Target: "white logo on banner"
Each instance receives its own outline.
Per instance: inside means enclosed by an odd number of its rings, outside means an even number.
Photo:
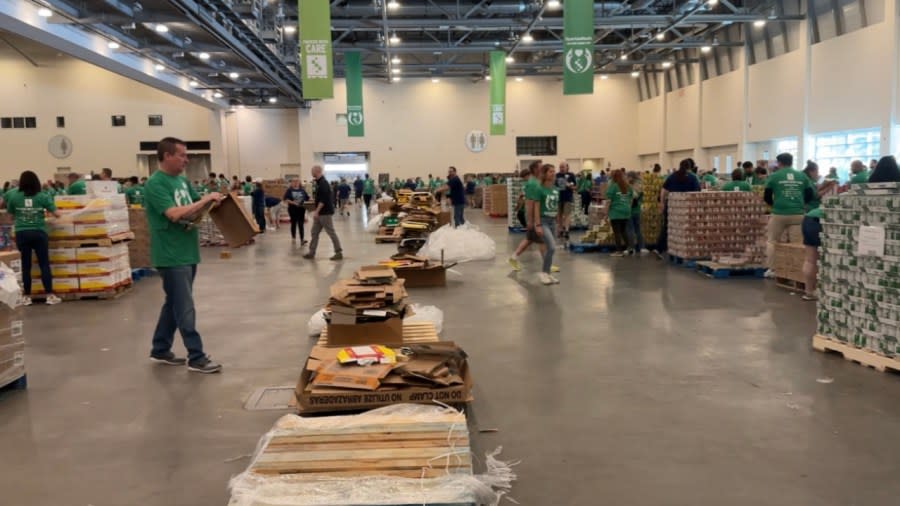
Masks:
[[[583,73],[591,69],[593,58],[590,49],[576,48],[571,48],[566,53],[565,60],[565,64],[568,70],[574,73]]]
[[[505,123],[504,118],[504,105],[492,105],[491,124],[494,125],[501,125]]]
[[[306,57],[306,61],[307,77],[312,78],[328,78],[327,67],[327,59],[325,55],[319,54],[308,54]]]
[[[353,112],[348,112],[347,116],[347,120],[349,124],[353,126],[357,126],[362,125],[363,121],[363,113],[360,111],[351,111]]]

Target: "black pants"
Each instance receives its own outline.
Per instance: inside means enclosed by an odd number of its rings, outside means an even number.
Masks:
[[[627,231],[628,223],[629,219],[611,219],[610,221],[612,227],[617,250],[622,251],[630,247],[629,237]]]
[[[253,208],[253,213],[261,233],[265,233],[266,229],[265,208],[264,206],[258,206]]]
[[[591,192],[587,191],[582,191],[581,194],[582,202],[581,202],[583,213],[588,216],[589,213],[589,209],[591,201]]]
[[[371,203],[372,195],[368,194],[364,194],[363,197],[366,209],[368,209],[369,208]]]
[[[659,253],[665,253],[667,250],[667,215],[668,211],[667,207],[664,207],[662,215],[662,220],[659,237],[658,236],[656,251]]]
[[[31,269],[32,265],[32,252],[37,258],[41,273],[41,280],[46,294],[53,294],[52,275],[49,258],[49,239],[47,233],[43,231],[33,230],[24,230],[15,233],[16,244],[21,256],[22,272],[24,293],[26,296],[31,295],[32,289]]]
[[[296,238],[296,229],[299,228],[299,235],[302,242],[304,239],[304,231],[305,209],[303,206],[289,205],[288,210],[291,225],[290,228],[292,238]]]

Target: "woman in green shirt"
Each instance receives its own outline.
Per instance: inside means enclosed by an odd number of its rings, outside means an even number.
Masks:
[[[44,290],[47,295],[46,302],[50,306],[62,301],[53,292],[52,274],[49,259],[49,238],[46,227],[45,211],[59,217],[52,198],[41,190],[41,182],[33,171],[24,171],[20,177],[19,188],[10,192],[6,199],[7,210],[14,216],[15,237],[17,247],[21,254],[22,273],[24,293],[23,305],[31,305],[32,279],[31,280],[32,253],[37,257],[41,273],[41,280]]]
[[[631,217],[631,206],[635,191],[626,182],[624,170],[613,171],[612,182],[608,185],[606,196],[609,201],[608,216],[612,227],[617,250],[611,256],[620,257],[633,254],[632,246],[628,232],[628,223]]]
[[[560,281],[551,275],[552,262],[556,246],[556,226],[559,203],[559,193],[555,183],[556,177],[555,167],[549,163],[541,166],[539,179],[540,185],[538,189],[540,193],[540,220],[535,229],[542,239],[544,244],[542,271],[539,275],[540,282],[545,285],[556,284]]]
[[[589,215],[589,208],[591,201],[591,194],[593,183],[589,173],[583,173],[578,177],[580,178],[577,183],[577,189],[581,197],[581,202],[582,210],[585,215]]]
[[[722,186],[721,191],[751,192],[752,188],[751,184],[744,180],[745,172],[737,168],[732,174],[732,180],[726,183]]]

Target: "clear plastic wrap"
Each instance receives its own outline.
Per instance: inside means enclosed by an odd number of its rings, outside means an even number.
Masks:
[[[424,306],[416,304],[412,304],[413,316],[404,319],[405,322],[429,322],[434,324],[437,334],[441,334],[444,316],[442,311],[435,306]]]
[[[381,224],[383,216],[382,214],[374,214],[368,222],[365,230],[369,233],[377,234]]]
[[[320,309],[320,310],[313,314],[310,318],[308,322],[308,337],[319,337],[321,334],[327,322],[324,318],[324,309]]]
[[[246,471],[232,478],[229,484],[232,498],[228,506],[329,506],[348,505],[361,506],[423,504],[473,504],[497,506],[516,478],[512,465],[496,459],[502,447],[486,455],[486,473],[481,475],[461,474],[449,474],[434,478],[405,478],[385,476],[363,476],[352,478],[305,477],[299,474],[272,476]],[[248,470],[252,468],[272,437],[287,436],[389,423],[393,419],[426,423],[449,414],[462,429],[467,424],[463,413],[448,407],[432,405],[397,404],[354,415],[307,418],[287,414],[278,420],[272,430],[261,439]]]
[[[482,260],[493,260],[496,254],[496,243],[488,236],[482,232],[475,226],[468,223],[455,228],[450,225],[445,225],[432,233],[423,247],[419,250],[418,255],[434,260],[442,259],[447,262],[462,262]]]

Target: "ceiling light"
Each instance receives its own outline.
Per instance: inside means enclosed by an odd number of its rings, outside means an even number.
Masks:
[[[489,81],[491,80],[491,76],[490,75],[486,75],[488,76],[485,76],[485,80]]]
[[[239,78],[239,73],[235,72],[231,72],[230,74],[229,72],[229,78],[234,79],[235,79]]]
[[[239,107],[237,108],[241,109],[245,109],[245,105],[243,104],[241,104],[237,106]]]
[[[170,30],[169,29],[166,25],[162,24],[157,24],[155,27],[155,31],[159,33],[166,33]]]
[[[656,39],[661,41],[665,39],[665,32],[661,31],[656,34]]]
[[[634,71],[632,72],[631,73],[631,77],[636,78],[640,76],[640,72],[638,71]]]
[[[38,10],[38,15],[41,17],[47,18],[52,17],[53,13],[49,8],[43,7]]]
[[[400,3],[395,0],[391,0],[387,3],[387,7],[392,10],[396,9],[400,7]]]
[[[212,95],[216,98],[222,98],[223,96],[223,94],[222,93],[217,91]]]
[[[561,7],[561,2],[558,0],[548,0],[546,3],[546,7],[549,9],[557,9]]]
[[[600,77],[602,80],[606,80],[610,77],[606,74],[601,74]]]
[[[534,41],[534,40],[533,36],[529,33],[523,34],[522,41],[526,43],[530,43]]]
[[[397,82],[401,81],[401,77],[399,76],[395,76],[390,80],[393,82]]]
[[[156,64],[155,67],[155,68],[157,71],[161,71],[165,70],[165,69],[164,65],[160,64]]]
[[[621,60],[626,60],[628,59],[628,55],[625,53],[624,53],[620,56]]]
[[[766,24],[766,20],[762,19],[760,19],[755,21],[754,20],[753,26],[757,28],[761,28],[765,26]]]
[[[192,79],[189,83],[189,86],[193,88],[195,88],[199,86],[199,84],[197,81],[193,80]]]
[[[717,5],[718,4],[718,0],[708,0],[707,4],[709,5],[707,6],[713,7]]]
[[[210,56],[210,54],[206,52],[202,52],[198,54],[197,57],[202,60],[209,60]]]
[[[439,83],[440,81],[440,79],[438,78],[433,78],[431,79],[432,83]]]
[[[514,63],[514,57],[510,55],[505,58],[506,63]]]
[[[110,41],[107,45],[109,49],[113,49],[114,50],[120,48],[120,44],[114,41]]]
[[[398,56],[394,56],[391,60],[391,63],[397,65],[401,63],[402,61]]]
[[[523,80],[523,78],[521,77],[515,77],[515,81],[520,82],[524,81]]]
[[[391,71],[393,74],[397,74],[401,73],[401,69],[399,68],[392,68]]]
[[[402,40],[397,36],[396,32],[391,35],[389,39],[389,43],[393,45],[399,44]]]
[[[706,45],[708,46],[702,46],[701,48],[701,52],[705,53],[709,53],[712,49],[711,46]]]
[[[662,67],[665,68],[669,68],[672,66],[672,62],[668,61],[664,61],[662,64]]]
[[[296,28],[297,27],[292,24],[288,25],[284,25],[284,33],[289,34],[293,34],[296,32]]]
[[[270,104],[274,104],[277,103],[278,99],[275,97],[270,97],[268,100],[268,101]]]

